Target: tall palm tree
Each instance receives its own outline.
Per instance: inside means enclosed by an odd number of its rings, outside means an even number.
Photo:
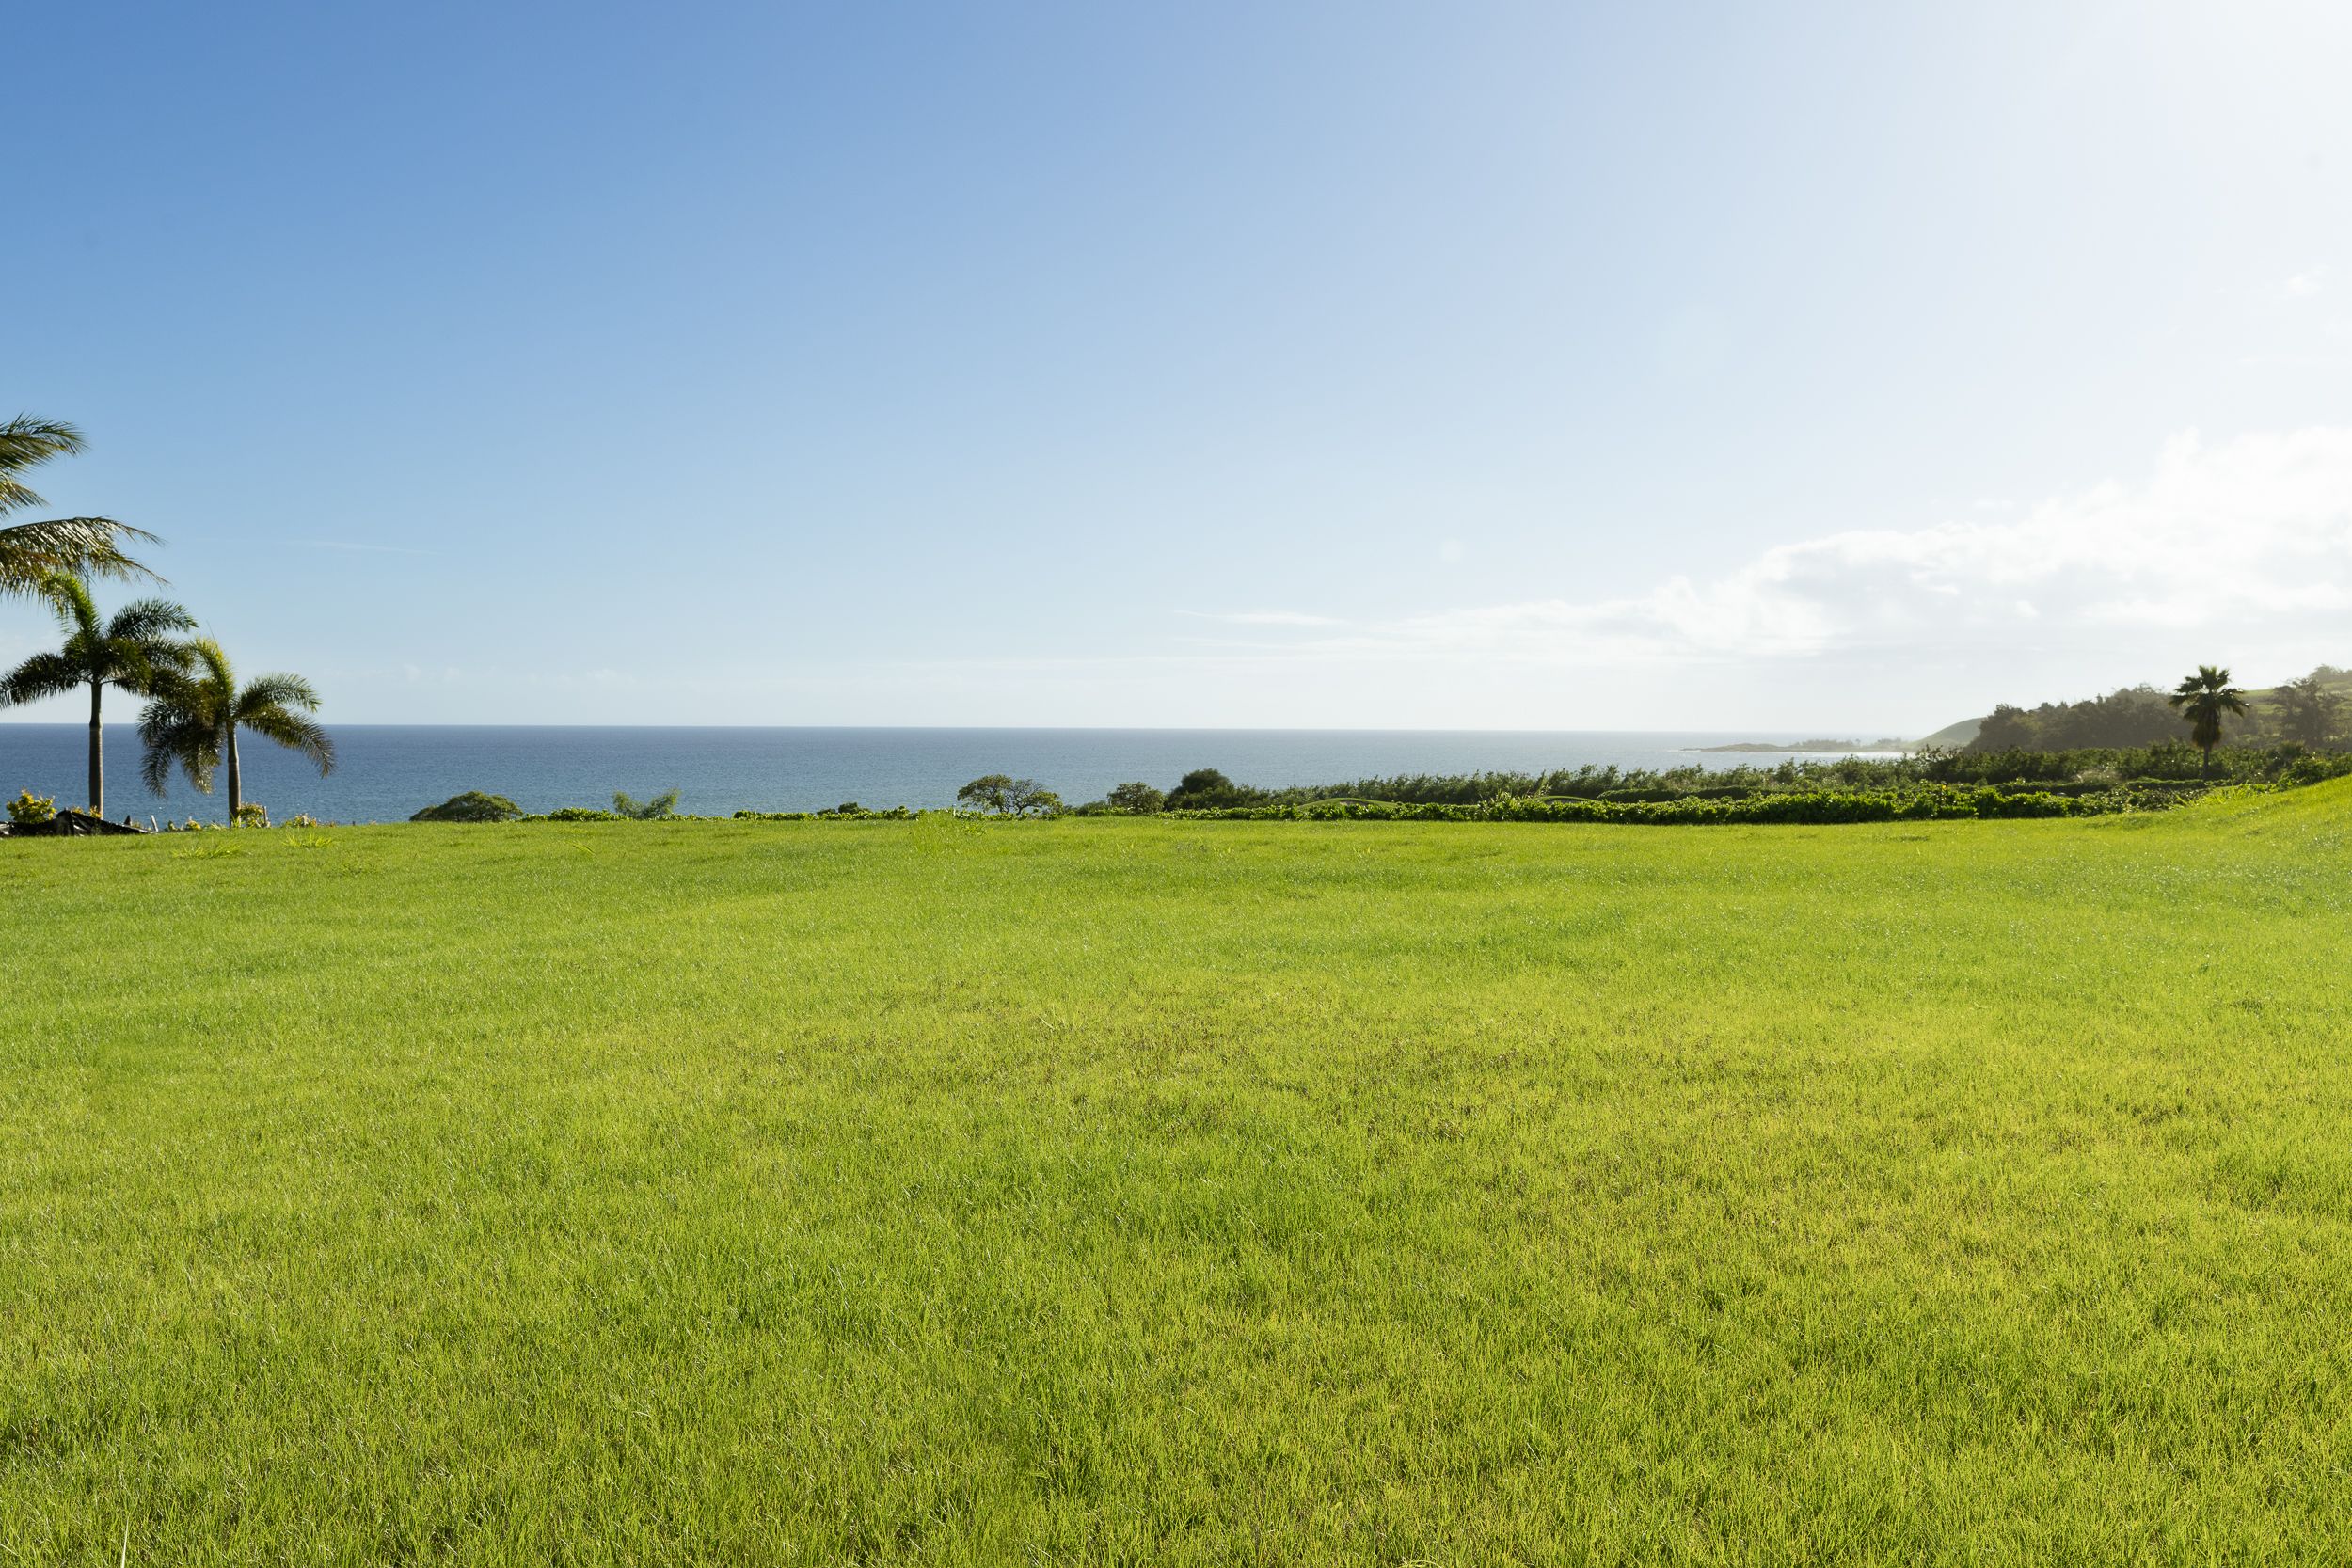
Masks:
[[[176,767],[199,792],[211,793],[214,772],[225,758],[230,820],[234,823],[243,802],[237,733],[246,729],[310,758],[324,776],[333,768],[334,750],[329,736],[311,716],[320,700],[309,681],[291,673],[266,673],[240,686],[229,658],[216,641],[200,637],[187,644],[190,657],[187,673],[160,676],[140,721],[143,780],[155,794],[163,794]]]
[[[156,542],[152,535],[104,517],[75,517],[0,527],[0,596],[39,592],[45,578],[57,574],[117,578],[155,576],[123,551],[125,542]],[[41,498],[24,483],[21,475],[44,460],[83,451],[85,439],[73,425],[21,416],[0,422],[0,515],[41,504]]]
[[[2224,715],[2244,715],[2249,709],[2243,691],[2232,685],[2228,669],[2201,665],[2195,673],[2183,679],[2167,700],[2191,725],[2190,741],[2201,750],[2201,778],[2209,775],[2211,753],[2221,738]]]
[[[0,678],[0,706],[32,702],[87,688],[89,693],[88,809],[102,817],[105,813],[102,698],[110,684],[133,694],[149,694],[160,677],[185,669],[190,656],[176,636],[195,629],[195,620],[183,607],[159,599],[143,599],[124,606],[103,622],[86,585],[76,578],[55,574],[41,585],[67,637],[61,649],[36,654]]]

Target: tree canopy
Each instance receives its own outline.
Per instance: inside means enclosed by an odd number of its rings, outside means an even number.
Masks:
[[[960,806],[1011,816],[1051,816],[1061,808],[1059,797],[1034,780],[998,773],[973,779],[958,790],[956,799]]]

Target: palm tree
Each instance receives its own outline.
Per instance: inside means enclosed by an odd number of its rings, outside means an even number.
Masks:
[[[125,541],[157,542],[151,534],[105,518],[77,517],[0,527],[0,596],[39,592],[46,578],[62,573],[85,577],[155,577],[122,550]],[[68,424],[21,416],[0,422],[0,515],[40,504],[41,499],[20,477],[26,470],[49,458],[79,452],[86,443],[78,430]]]
[[[2209,773],[2211,753],[2221,738],[2224,715],[2243,715],[2249,710],[2244,692],[2230,684],[2230,673],[2227,669],[2201,665],[2194,674],[2184,679],[2167,700],[2191,725],[2190,741],[2201,750],[2201,779]]]
[[[161,675],[140,720],[144,782],[160,796],[176,767],[199,792],[211,793],[214,771],[225,757],[230,821],[233,824],[243,804],[237,733],[246,729],[311,759],[324,776],[333,768],[334,751],[328,735],[310,715],[319,703],[316,691],[306,679],[288,673],[262,674],[240,687],[230,660],[215,640],[201,637],[188,643],[190,673]]]
[[[89,690],[88,810],[102,817],[105,813],[102,708],[103,692],[109,685],[141,696],[152,690],[159,676],[185,669],[189,655],[174,635],[193,630],[197,623],[183,608],[161,599],[144,599],[126,605],[103,623],[87,586],[72,576],[54,575],[41,585],[67,637],[60,650],[37,654],[0,678],[0,707],[65,694],[86,686]]]

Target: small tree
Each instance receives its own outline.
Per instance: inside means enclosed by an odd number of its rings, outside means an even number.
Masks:
[[[990,774],[975,779],[960,788],[956,796],[959,806],[1012,816],[1049,816],[1061,809],[1060,798],[1033,780],[1014,778],[1004,774]]]
[[[2316,670],[2312,674],[2281,685],[2277,690],[2275,700],[2282,738],[2316,748],[2328,746],[2342,733],[2345,697],[2342,692],[2327,686]]]
[[[2225,668],[2201,665],[2196,673],[2183,680],[2167,700],[2191,726],[2190,740],[2201,752],[2200,777],[2209,776],[2211,754],[2221,739],[2224,716],[2244,715],[2249,709],[2242,691],[2231,684],[2230,672]]]
[[[1211,808],[1248,804],[1262,792],[1236,784],[1216,768],[1200,768],[1186,773],[1174,790],[1166,797],[1164,806],[1168,810]]]
[[[1113,811],[1137,815],[1153,814],[1162,810],[1167,800],[1163,792],[1147,784],[1136,782],[1118,784],[1107,795],[1106,803]]]
[[[1016,782],[1009,774],[993,773],[974,779],[959,788],[956,798],[958,805],[968,809],[991,811],[1001,815],[1009,812],[1011,793]]]

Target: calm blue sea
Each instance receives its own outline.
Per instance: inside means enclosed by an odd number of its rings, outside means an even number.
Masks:
[[[1269,786],[1341,782],[1377,775],[1545,769],[1590,764],[1633,768],[1776,760],[1692,750],[1738,740],[1790,742],[1798,736],[1674,733],[1025,729],[344,726],[333,729],[340,763],[324,780],[294,757],[250,736],[242,744],[246,796],[282,818],[301,812],[331,821],[392,821],[469,788],[507,795],[528,810],[606,805],[616,789],[643,797],[675,786],[683,812],[721,816],[738,810],[816,810],[853,800],[869,807],[947,807],[961,784],[993,771],[1037,779],[1073,803],[1100,798],[1117,783],[1138,779],[1167,788],[1191,768],[1216,767],[1241,783]],[[24,787],[78,805],[85,794],[87,727],[73,724],[0,722],[0,797]],[[135,727],[127,722],[107,731],[108,815],[218,820],[226,814],[223,793],[200,797],[180,784],[161,800],[140,786]]]

